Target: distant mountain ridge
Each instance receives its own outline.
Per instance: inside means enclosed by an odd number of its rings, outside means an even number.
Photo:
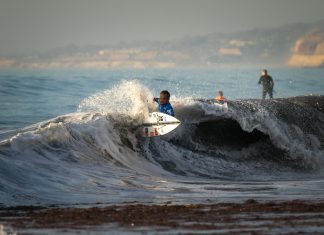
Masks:
[[[255,29],[227,34],[219,33],[214,33],[198,36],[189,36],[174,40],[160,41],[143,41],[123,42],[113,45],[102,45],[78,46],[71,44],[64,47],[58,48],[39,54],[21,58],[0,58],[0,68],[16,67],[21,68],[161,68],[184,67],[207,67],[230,66],[284,66],[311,67],[324,67],[324,20],[321,21],[313,23],[301,23],[287,25],[280,27],[268,29]]]

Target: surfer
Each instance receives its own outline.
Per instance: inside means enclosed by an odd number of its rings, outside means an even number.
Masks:
[[[160,113],[161,112],[169,115],[174,116],[174,112],[173,108],[170,103],[169,101],[170,97],[170,93],[166,90],[164,90],[160,92],[160,98],[155,98],[152,100],[158,103],[158,108]]]
[[[226,101],[226,99],[223,94],[223,91],[218,91],[217,93],[217,97],[216,95],[215,100],[222,104],[224,104]]]
[[[273,91],[274,83],[272,77],[268,75],[268,73],[266,69],[263,69],[262,71],[262,75],[259,80],[258,84],[262,84],[263,86],[262,100],[266,98],[266,94],[268,93],[271,100],[273,97]]]

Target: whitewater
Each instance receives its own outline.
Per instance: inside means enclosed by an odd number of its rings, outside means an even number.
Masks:
[[[278,99],[263,101],[259,99],[261,91],[256,85],[258,78],[250,79],[258,73],[254,70],[242,71],[170,71],[147,71],[143,74],[139,71],[103,72],[82,76],[69,72],[35,72],[24,78],[19,71],[1,72],[0,161],[0,204],[4,206],[29,205],[67,205],[119,204],[131,202],[152,203],[212,203],[226,201],[241,201],[249,198],[281,200],[288,199],[318,199],[324,197],[324,175],[323,171],[324,151],[324,105],[322,71],[312,71],[308,81],[305,77],[310,72],[300,71],[301,75],[295,76],[299,71],[278,70],[275,79]],[[170,89],[171,101],[177,117],[183,124],[167,136],[153,138],[142,138],[137,130],[147,116],[148,110],[156,112],[156,106],[151,100],[163,89]],[[227,111],[203,100],[214,96],[216,89],[222,89],[229,99]],[[294,79],[283,79],[291,75]]]

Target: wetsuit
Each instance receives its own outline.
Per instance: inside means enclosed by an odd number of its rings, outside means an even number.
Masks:
[[[265,99],[267,92],[272,100],[273,96],[273,89],[274,83],[272,77],[268,75],[264,75],[262,76],[261,76],[258,83],[263,85],[262,99]]]
[[[160,99],[158,98],[154,98],[154,101],[158,103],[158,108],[159,112],[165,113],[169,115],[174,116],[174,112],[173,108],[170,103],[162,104],[160,104]]]

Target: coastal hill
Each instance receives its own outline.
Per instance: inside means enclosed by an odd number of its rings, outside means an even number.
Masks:
[[[79,46],[71,44],[64,47],[58,48],[39,54],[17,57],[0,57],[0,68],[6,68],[10,67],[21,68],[161,68],[184,67],[219,67],[234,66],[238,67],[249,66],[278,66],[285,67],[289,66],[298,67],[320,67],[324,66],[324,20],[315,23],[286,25],[277,28],[263,29],[254,29],[246,31],[225,34],[221,33],[211,33],[206,35],[194,36],[187,36],[182,38],[165,41],[143,41],[123,42],[113,45],[97,45]]]
[[[289,66],[310,67],[324,67],[324,20],[322,23],[317,25],[308,32],[305,36],[301,37],[296,41],[292,51],[292,55],[288,62]]]

